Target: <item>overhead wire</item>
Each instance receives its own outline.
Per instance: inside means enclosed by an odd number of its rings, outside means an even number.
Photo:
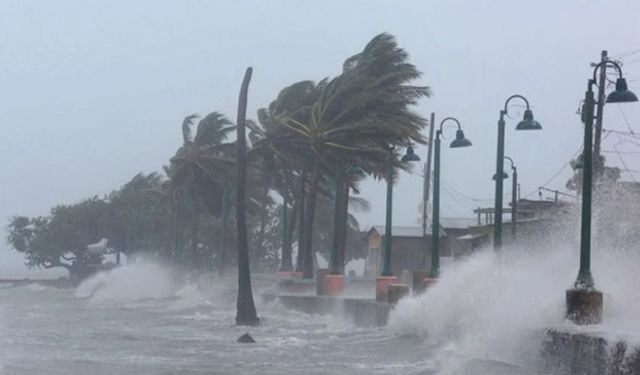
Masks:
[[[627,155],[636,156],[640,156],[640,152],[636,151],[632,151],[606,150],[601,150],[602,153],[617,153]]]
[[[636,49],[621,53],[617,55],[609,57],[611,59],[615,59],[615,60],[627,58],[627,57],[635,54],[640,53],[640,48]]]
[[[620,153],[617,149],[617,144],[613,146],[616,151],[616,153],[625,170],[629,175],[633,181],[637,183],[638,182],[635,177],[631,171],[628,167],[624,159]]]
[[[451,192],[446,185],[442,184],[443,189],[446,194],[456,203],[461,207],[465,209],[467,209],[473,211],[476,207],[466,205],[463,203],[452,193]]]
[[[480,202],[493,201],[493,199],[491,198],[476,198],[466,194],[462,193],[451,186],[450,185],[446,185],[450,190],[462,197],[472,201],[475,202]],[[441,182],[441,184],[445,185],[445,184]]]
[[[628,119],[625,113],[620,105],[617,105],[618,109],[622,116],[625,123],[631,134],[635,135],[635,133],[631,127]]]
[[[555,174],[544,183],[538,186],[542,187],[546,187],[561,174],[574,158],[580,153],[583,148],[582,144],[578,149],[570,158]],[[524,198],[527,198],[535,194],[539,191],[539,188],[536,188],[536,189],[525,195],[524,194]]]

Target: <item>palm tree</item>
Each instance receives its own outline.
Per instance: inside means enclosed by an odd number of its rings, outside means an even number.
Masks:
[[[421,131],[426,124],[426,120],[411,110],[411,106],[417,103],[418,99],[429,95],[428,87],[412,86],[407,83],[420,77],[420,72],[412,65],[407,62],[408,54],[398,46],[393,36],[385,33],[374,37],[362,52],[344,61],[344,73],[319,86],[318,95],[312,106],[306,121],[291,117],[286,118],[283,123],[288,130],[288,135],[298,139],[288,143],[294,146],[302,145],[310,157],[310,184],[305,212],[304,243],[305,258],[304,277],[314,277],[310,258],[316,195],[323,175],[332,176],[338,167],[347,168],[345,161],[357,158],[363,160],[366,173],[380,176],[383,172],[389,147],[393,145],[407,145],[413,142],[425,143]],[[394,153],[397,167],[397,149]]]
[[[233,144],[224,142],[230,132],[234,130],[234,125],[219,112],[212,112],[198,122],[195,136],[192,136],[192,127],[198,115],[191,115],[186,117],[182,124],[183,145],[178,149],[167,171],[170,181],[170,188],[174,201],[175,226],[174,243],[174,252],[178,251],[181,244],[183,227],[182,221],[186,208],[191,215],[192,237],[192,262],[194,261],[198,242],[198,223],[200,216],[200,201],[204,202],[210,213],[219,217],[222,210],[222,201],[226,182],[233,178],[234,153]]]
[[[310,110],[319,93],[319,88],[323,86],[326,81],[321,81],[318,85],[311,81],[299,81],[281,90],[276,99],[270,103],[267,108],[258,109],[258,123],[246,122],[251,131],[249,137],[252,143],[252,150],[250,155],[261,171],[268,171],[272,179],[268,182],[281,196],[283,200],[282,210],[283,226],[282,255],[280,271],[293,271],[292,252],[292,241],[298,209],[303,207],[304,199],[294,181],[301,178],[305,167],[304,155],[305,145],[299,142],[299,138],[282,124],[289,118],[304,122],[308,120]],[[291,215],[287,214],[290,201],[292,204]],[[302,248],[300,242],[297,247]],[[299,251],[299,258],[303,253]],[[303,262],[299,261],[300,267]]]
[[[237,167],[238,171],[237,175],[236,196],[236,215],[238,242],[238,289],[236,325],[257,325],[259,321],[255,307],[252,293],[248,247],[247,234],[246,211],[246,199],[245,195],[246,189],[247,158],[246,143],[246,112],[248,89],[252,73],[252,69],[250,66],[246,71],[240,90],[238,107],[237,132]]]

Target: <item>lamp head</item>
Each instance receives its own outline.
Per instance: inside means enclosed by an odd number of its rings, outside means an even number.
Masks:
[[[509,175],[505,172],[503,172],[502,177],[502,179],[508,179],[509,177]],[[492,178],[495,182],[496,178],[496,174],[494,174]]]
[[[575,170],[584,168],[584,157],[582,153],[575,159],[570,161],[570,163],[571,167]]]
[[[418,155],[416,154],[415,153],[413,148],[410,144],[407,148],[406,153],[402,158],[403,163],[404,162],[408,162],[419,161],[420,159]]]
[[[623,78],[618,78],[616,82],[616,89],[607,96],[606,101],[608,103],[616,103],[633,102],[637,102],[638,100],[637,96],[631,91],[628,88],[626,80]]]
[[[530,109],[526,109],[524,113],[523,120],[516,125],[516,130],[538,130],[542,129],[542,128],[539,122],[535,120],[534,119],[532,111]]]
[[[467,147],[472,146],[472,144],[464,135],[464,134],[463,130],[459,129],[456,133],[456,138],[455,138],[450,145],[451,148],[456,148]]]

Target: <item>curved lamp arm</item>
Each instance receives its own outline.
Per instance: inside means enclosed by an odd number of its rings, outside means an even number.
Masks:
[[[517,94],[510,96],[505,102],[504,108],[502,112],[503,114],[507,114],[508,112],[508,105],[510,101],[517,98],[522,100],[524,101],[526,106],[526,110],[530,110],[530,105],[528,101],[524,96]]]
[[[515,165],[513,161],[509,156],[505,156],[504,159],[508,160],[510,163],[510,165],[512,170],[515,170]]]
[[[439,129],[436,135],[438,136],[442,133],[443,129],[443,127],[446,121],[453,121],[457,124],[458,130],[461,130],[461,125],[459,121],[456,118],[452,117],[446,117],[441,121]]]
[[[619,76],[619,78],[622,78],[622,72],[621,68],[617,62],[610,60],[605,60],[595,65],[593,73],[593,79],[592,79],[594,83],[596,82],[597,70],[602,67],[606,65],[610,65],[615,67],[618,72]]]

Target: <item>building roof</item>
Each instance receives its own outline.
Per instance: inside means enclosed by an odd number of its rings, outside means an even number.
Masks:
[[[392,233],[393,237],[408,237],[419,238],[423,236],[423,230],[421,226],[392,226]],[[372,226],[369,233],[374,230],[381,236],[385,236],[385,226],[381,226]],[[427,231],[427,236],[431,236],[432,231],[431,226],[428,226]],[[446,233],[441,227],[440,232],[440,236],[446,236]]]
[[[459,240],[471,240],[488,236],[488,233],[469,233],[456,238]]]
[[[450,217],[441,217],[440,220],[441,227],[445,229],[466,229],[470,226],[477,225],[477,218]]]

